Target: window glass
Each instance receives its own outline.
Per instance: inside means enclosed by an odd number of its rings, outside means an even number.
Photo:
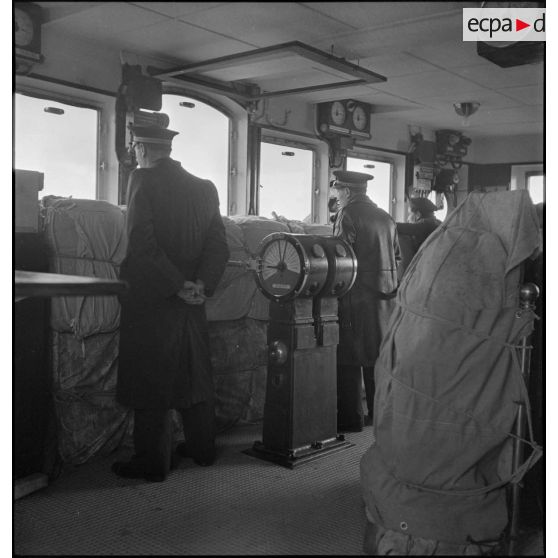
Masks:
[[[180,162],[187,171],[196,176],[212,181],[217,189],[219,197],[221,214],[227,215],[228,202],[229,134],[229,118],[218,110],[209,105],[197,100],[174,94],[164,94],[161,111],[169,116],[169,128],[180,133],[173,140],[171,157]],[[184,102],[185,106],[179,104]]]
[[[308,222],[312,221],[313,158],[314,154],[311,149],[307,149],[261,142],[260,165],[259,215],[270,218],[274,217],[272,212],[292,220],[298,220]]]
[[[14,167],[18,169],[36,171],[44,174],[44,188],[39,193],[40,198],[49,195],[90,199],[96,199],[97,173],[98,110],[91,108],[78,107],[63,103],[19,94],[15,94],[14,105]],[[46,113],[45,107],[51,111]]]
[[[374,179],[368,181],[367,195],[380,208],[391,214],[391,186],[392,164],[388,162],[351,157],[347,157],[346,162],[346,170],[365,173],[372,175]]]
[[[448,211],[447,200],[445,195],[431,190],[430,196],[429,194],[428,199],[438,207],[441,205],[440,209],[434,212],[435,217],[439,220],[443,222],[447,215]]]
[[[544,174],[527,174],[527,188],[533,203],[536,204],[544,202]]]

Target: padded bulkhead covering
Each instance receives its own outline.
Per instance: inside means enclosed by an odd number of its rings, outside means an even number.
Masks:
[[[375,369],[376,386],[374,424],[376,440],[361,459],[361,481],[368,520],[383,532],[399,537],[443,541],[457,545],[499,538],[508,521],[504,487],[510,479],[511,467],[506,468],[504,455],[509,460],[510,436],[518,408],[517,401],[528,400],[517,356],[517,346],[523,337],[531,332],[535,316],[531,310],[518,311],[521,263],[539,249],[539,225],[534,208],[526,191],[487,193],[472,193],[449,215],[444,224],[428,237],[409,266],[398,291],[396,308],[391,318]],[[396,542],[385,545],[381,553],[396,552]],[[526,471],[520,470],[511,478],[515,482]],[[531,456],[535,461],[540,455],[538,447]]]
[[[50,271],[56,273],[114,279],[118,278],[119,268],[126,252],[125,215],[121,208],[106,201],[65,198],[47,197],[42,200],[45,208],[45,232],[50,251]],[[80,339],[94,334],[114,331],[119,327],[120,307],[116,296],[74,296],[74,297],[53,297],[51,305],[51,329],[60,332],[71,332]]]

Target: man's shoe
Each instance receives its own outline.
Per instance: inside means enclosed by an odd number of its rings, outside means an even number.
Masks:
[[[188,443],[184,442],[177,445],[176,452],[179,456],[187,458],[192,458],[195,463],[200,466],[209,466],[213,464],[216,458],[216,454],[215,449],[207,450],[203,452],[194,452]]]
[[[114,462],[111,468],[116,475],[123,478],[136,479],[140,479],[142,478],[150,482],[162,482],[166,480],[166,476],[165,475],[148,472],[133,461],[127,462]]]

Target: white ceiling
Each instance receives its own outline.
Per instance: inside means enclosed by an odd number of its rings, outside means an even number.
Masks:
[[[453,102],[476,101],[482,106],[470,120],[467,135],[476,136],[542,133],[544,113],[544,67],[542,63],[502,68],[477,55],[475,42],[462,42],[462,8],[481,6],[481,2],[124,2],[38,2],[45,11],[45,31],[63,35],[79,36],[127,52],[139,52],[180,65],[184,65],[288,42],[299,41],[387,77],[387,82],[300,94],[307,103],[346,98],[355,98],[371,103],[376,114],[414,125],[458,129],[463,125],[453,109]],[[287,60],[282,67],[279,61],[270,65],[268,74],[258,81],[265,87],[291,81],[294,87],[311,85],[310,76],[301,77],[301,69]],[[236,78],[225,72],[227,79],[240,79],[252,75],[248,66]]]

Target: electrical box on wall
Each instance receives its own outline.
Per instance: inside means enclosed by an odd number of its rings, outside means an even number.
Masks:
[[[435,166],[431,163],[421,163],[414,166],[413,189],[413,193],[417,195],[428,195],[433,187],[435,175]]]
[[[351,99],[340,100],[322,103],[317,104],[317,130],[320,135],[325,136],[342,135],[351,136],[356,138],[371,139],[370,126],[370,117],[372,110],[372,105],[359,101]]]

